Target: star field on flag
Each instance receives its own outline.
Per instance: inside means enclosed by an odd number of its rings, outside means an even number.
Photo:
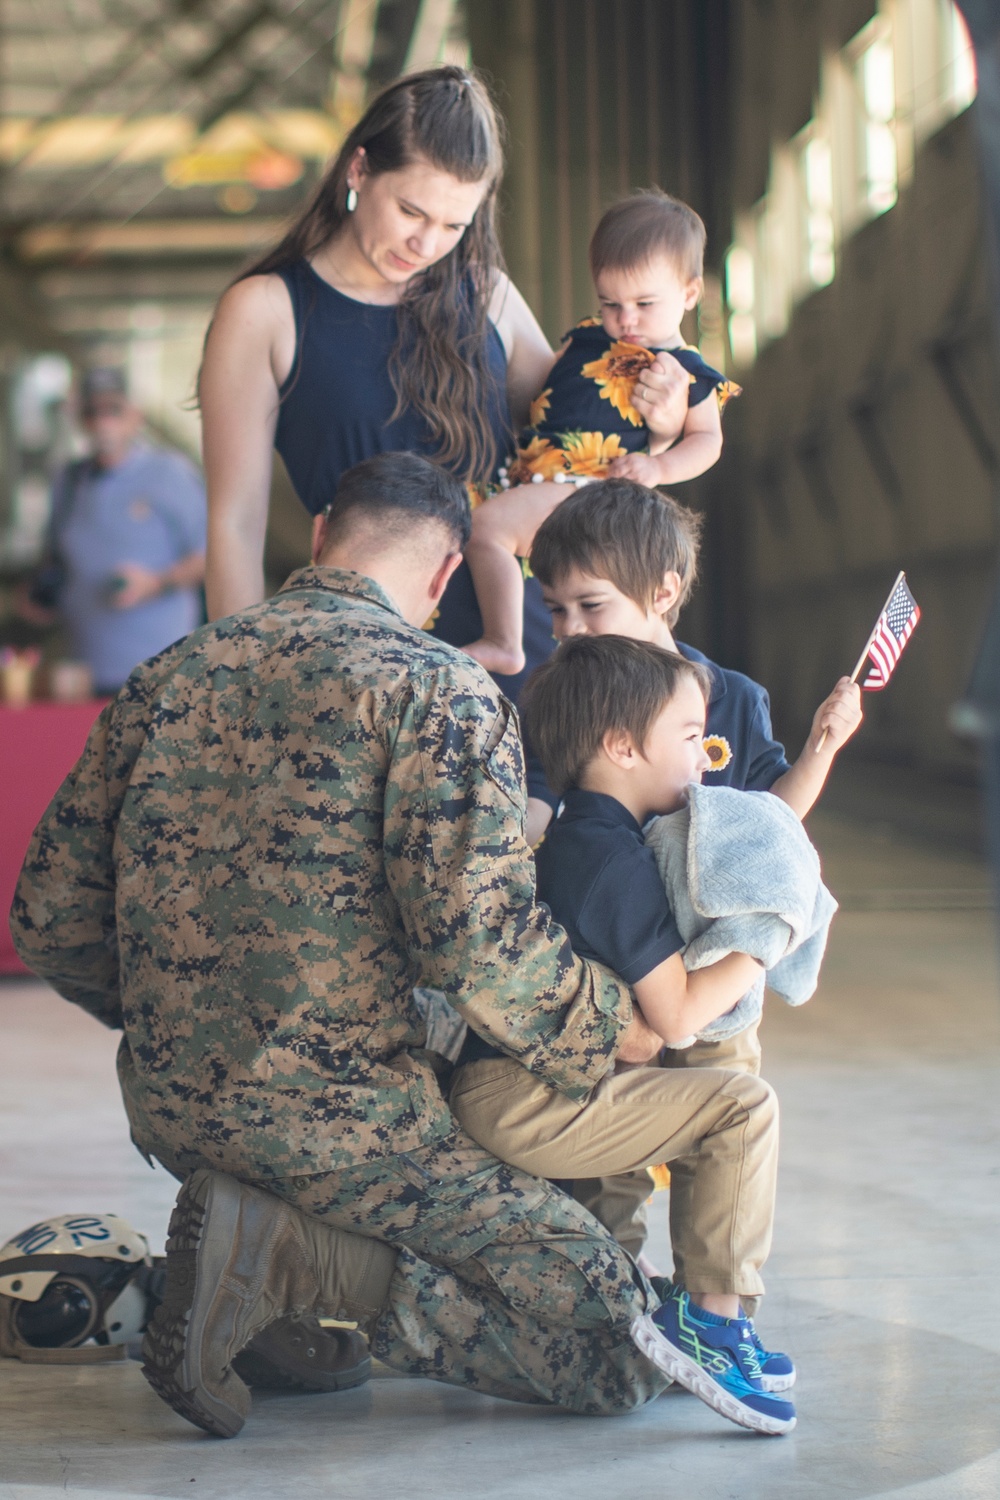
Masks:
[[[909,590],[903,574],[879,618],[867,652],[872,666],[861,687],[868,691],[878,691],[886,686],[904,648],[920,618],[920,610]]]

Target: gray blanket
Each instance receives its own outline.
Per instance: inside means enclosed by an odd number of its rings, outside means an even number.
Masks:
[[[701,1040],[720,1040],[731,1037],[760,1019],[765,985],[791,1005],[803,1004],[815,991],[829,927],[837,903],[822,882],[819,857],[794,812],[773,794],[693,785],[687,807],[652,821],[645,830],[645,841],[655,854],[670,905],[686,945],[682,955],[688,972],[706,966],[732,952],[745,952],[762,963],[766,972],[732,1010],[699,1033]]]

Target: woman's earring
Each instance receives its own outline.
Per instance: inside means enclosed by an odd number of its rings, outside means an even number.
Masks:
[[[346,198],[346,209],[348,213],[353,213],[356,208],[358,200],[358,194],[355,188],[349,187]]]

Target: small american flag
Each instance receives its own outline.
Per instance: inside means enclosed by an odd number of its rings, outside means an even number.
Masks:
[[[871,669],[862,684],[863,689],[873,692],[885,688],[904,648],[920,618],[920,610],[906,584],[905,575],[901,575],[878,621],[868,648],[868,655],[871,661]]]

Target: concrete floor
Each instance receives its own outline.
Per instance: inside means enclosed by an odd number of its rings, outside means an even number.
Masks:
[[[998,1060],[1000,1056],[1000,996],[985,872],[972,855],[931,849],[868,820],[863,825],[826,813],[811,825],[844,910],[835,925],[820,995],[801,1011],[773,1003],[765,1024],[765,1070],[783,1100],[783,1160],[778,1223],[761,1328],[767,1342],[793,1352],[799,1367],[799,1429],[786,1439],[761,1439],[732,1427],[686,1394],[669,1392],[645,1411],[619,1421],[582,1419],[515,1406],[382,1371],[367,1388],[337,1396],[260,1398],[241,1438],[226,1444],[197,1433],[158,1401],[133,1364],[81,1370],[0,1364],[0,1500],[168,1497],[363,1497],[581,1500],[652,1493],[688,1500],[862,1500],[995,1500],[1000,1491],[1000,1307],[993,1286],[1000,1263]],[[172,1195],[171,1179],[149,1170],[128,1143],[112,1069],[114,1037],[36,984],[11,983],[0,990],[0,1240],[49,1212],[110,1209],[127,1217],[161,1247]],[[665,1194],[656,1198],[653,1253],[665,1261]]]

